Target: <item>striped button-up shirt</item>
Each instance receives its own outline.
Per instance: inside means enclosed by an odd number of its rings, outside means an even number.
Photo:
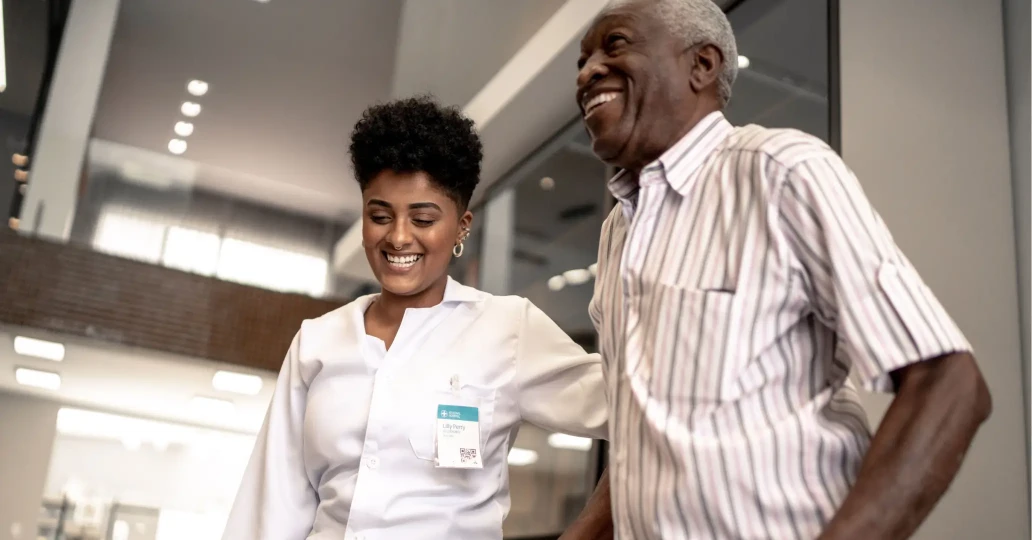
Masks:
[[[624,171],[609,182],[619,203],[603,225],[595,290],[590,312],[599,334],[610,396],[610,478],[617,536],[622,540],[740,538],[770,539],[815,538],[838,508],[853,484],[870,439],[870,430],[850,376],[871,390],[891,390],[890,372],[914,362],[971,347],[896,244],[839,155],[821,141],[800,131],[731,126],[720,112],[706,118],[637,177]]]

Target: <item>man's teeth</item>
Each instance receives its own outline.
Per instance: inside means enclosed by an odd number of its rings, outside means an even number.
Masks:
[[[387,254],[386,257],[388,261],[391,265],[402,267],[409,267],[415,264],[423,255],[412,255],[398,256]]]
[[[593,109],[618,97],[618,93],[614,92],[605,92],[594,97],[584,104],[584,109],[586,114],[590,113]]]

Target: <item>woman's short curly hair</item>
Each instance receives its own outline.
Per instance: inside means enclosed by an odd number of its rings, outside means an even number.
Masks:
[[[467,207],[479,180],[483,153],[482,146],[473,121],[466,117],[456,108],[442,106],[430,95],[392,101],[367,108],[351,134],[350,153],[355,175],[363,191],[373,179],[386,170],[401,173],[424,172],[463,209]]]

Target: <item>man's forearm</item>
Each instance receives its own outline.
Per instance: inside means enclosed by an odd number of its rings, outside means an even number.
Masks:
[[[898,392],[874,437],[863,461],[854,486],[820,538],[826,540],[876,538],[889,540],[909,538],[924,520],[943,494],[956,474],[978,428],[992,410],[988,391],[972,357],[965,353],[948,355],[909,366],[898,372]]]
[[[606,468],[594,492],[588,501],[584,509],[573,524],[565,531],[559,540],[610,540],[614,538],[611,508],[609,476]]]

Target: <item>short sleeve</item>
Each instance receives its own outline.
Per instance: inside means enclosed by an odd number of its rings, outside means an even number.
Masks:
[[[262,428],[257,436],[256,443],[227,522],[222,540],[301,540],[307,537],[313,526],[318,500],[318,496],[307,475],[302,454],[302,442],[305,406],[307,401],[307,387],[301,377],[299,353],[301,336],[299,331],[288,351],[277,380],[275,391]]]
[[[889,231],[866,197],[857,179],[837,155],[829,150],[808,158],[787,172],[778,199],[780,231],[807,278],[814,310],[820,319],[835,331],[837,339],[836,356],[852,367],[861,385],[872,391],[893,391],[889,373],[907,365],[953,352],[970,351],[970,345],[949,315],[895,243]]]
[[[608,403],[600,356],[587,353],[566,334],[541,310],[527,300],[523,315],[516,360],[519,393],[518,400],[521,417],[528,422],[549,431],[600,439],[608,438]]]

